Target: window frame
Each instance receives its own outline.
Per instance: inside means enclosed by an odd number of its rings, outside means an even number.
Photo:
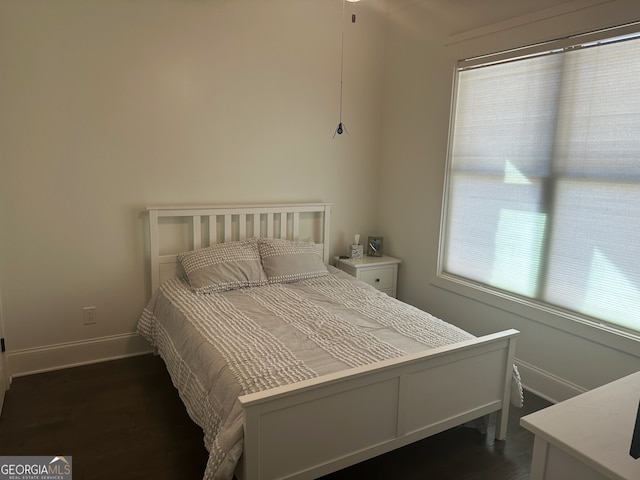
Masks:
[[[523,47],[461,60],[454,64],[450,108],[448,138],[436,269],[430,281],[433,285],[448,291],[534,321],[636,356],[640,333],[611,323],[538,300],[513,293],[444,271],[444,259],[452,168],[453,131],[455,124],[455,111],[458,92],[458,72],[464,69],[508,62],[534,56],[556,54],[570,49],[591,47],[622,40],[630,36],[640,36],[640,22],[634,22],[624,25],[566,37]]]

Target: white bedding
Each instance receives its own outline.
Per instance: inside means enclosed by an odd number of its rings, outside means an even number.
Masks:
[[[204,479],[231,479],[242,450],[243,420],[239,396],[349,368],[474,338],[469,333],[377,291],[343,272],[330,267],[331,274],[303,281],[239,289],[206,295],[194,295],[185,279],[177,277],[163,284],[149,302],[138,323],[138,331],[158,349],[192,419],[202,427],[210,456]]]

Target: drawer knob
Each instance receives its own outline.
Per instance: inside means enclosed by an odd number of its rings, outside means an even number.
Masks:
[[[380,278],[376,278],[375,281],[376,282],[380,282]]]

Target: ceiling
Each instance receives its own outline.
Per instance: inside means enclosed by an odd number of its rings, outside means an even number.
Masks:
[[[564,0],[415,0],[414,6],[418,5],[421,10],[438,25],[438,29],[446,35],[456,35],[510,20],[519,17],[525,17],[529,15],[536,15],[544,11],[568,10],[579,9],[586,6],[604,2],[607,0],[574,0],[570,1]]]

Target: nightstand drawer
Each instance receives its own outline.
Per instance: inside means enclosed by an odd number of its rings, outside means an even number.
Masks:
[[[379,290],[392,289],[393,285],[394,272],[393,268],[386,267],[382,268],[368,269],[361,271],[358,277],[361,280]]]
[[[398,266],[401,262],[399,259],[384,255],[380,257],[366,256],[362,258],[344,258],[334,257],[335,265],[338,268],[394,298],[396,297],[396,287]]]

